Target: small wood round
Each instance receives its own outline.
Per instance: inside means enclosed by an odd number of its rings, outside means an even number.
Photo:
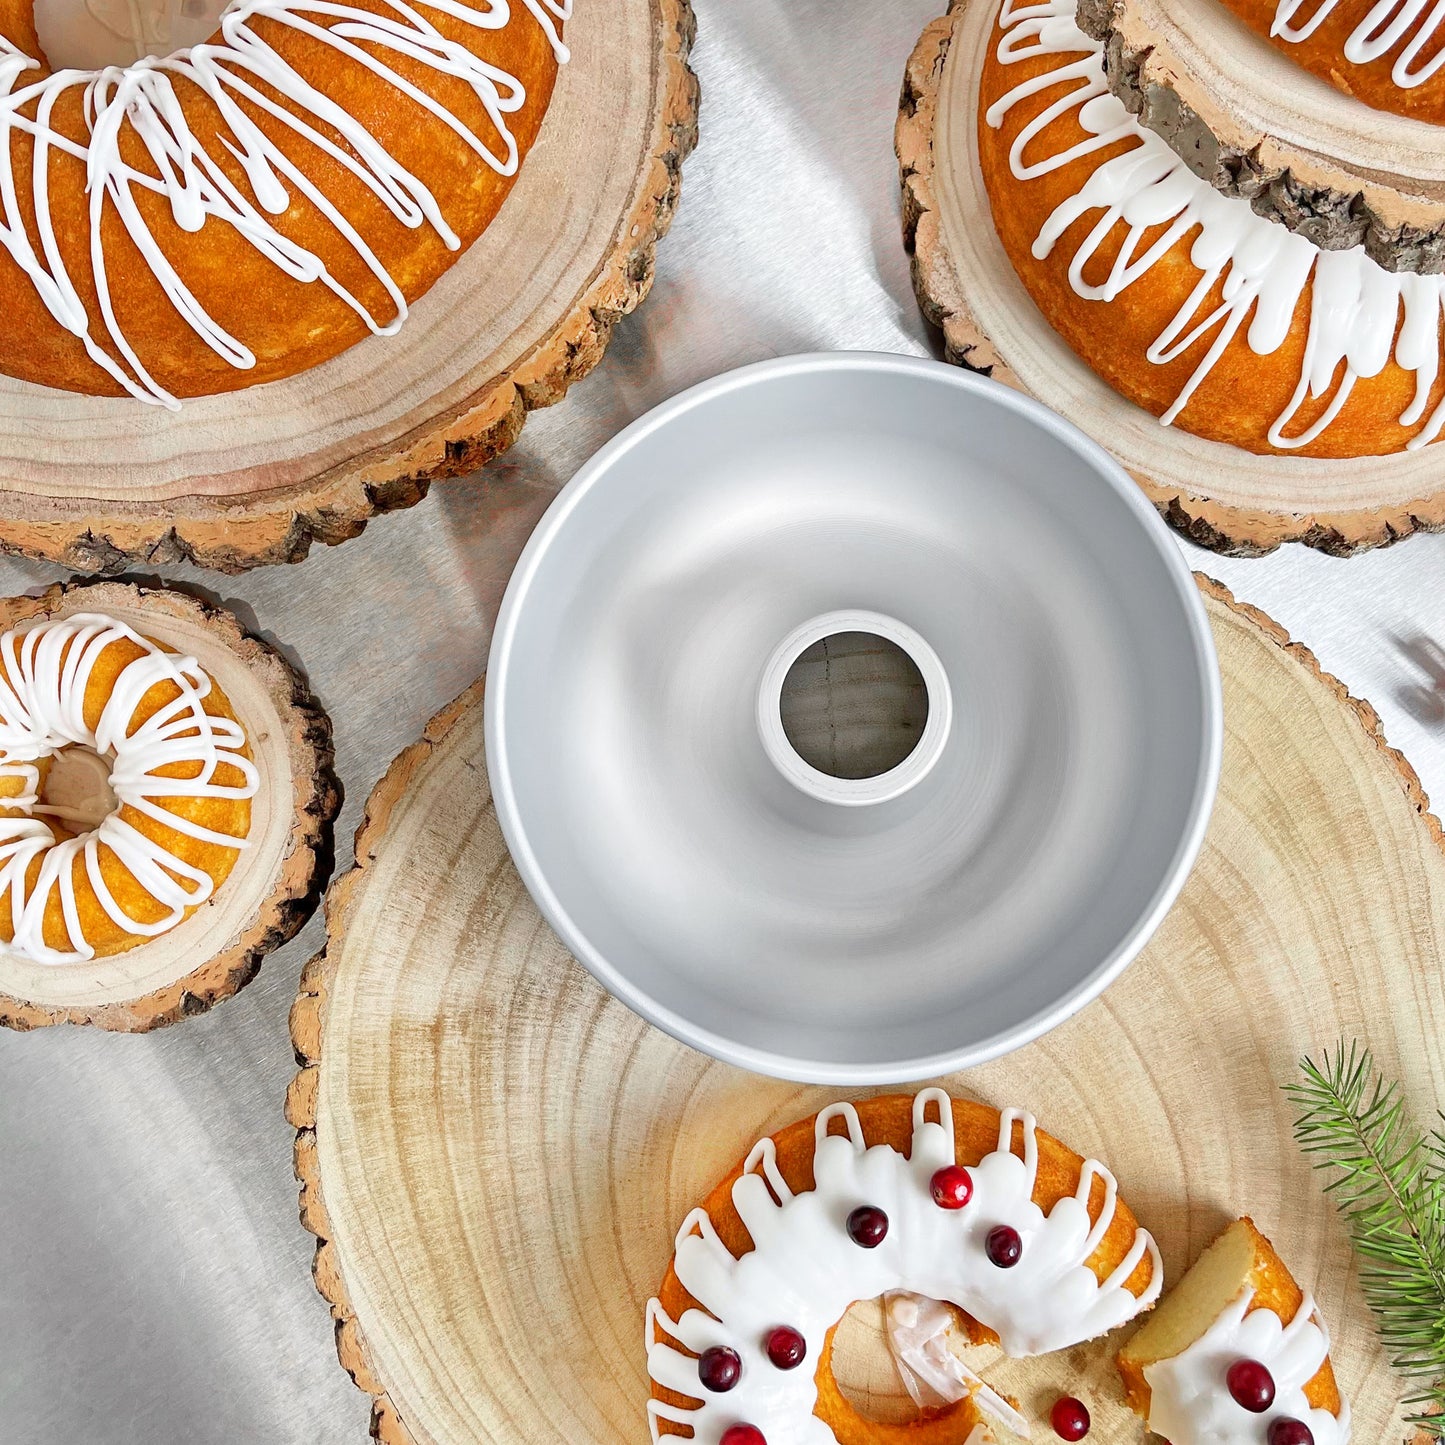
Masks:
[[[293,937],[315,910],[333,863],[332,824],[341,803],[340,788],[332,769],[332,724],[299,675],[270,645],[244,631],[234,615],[182,592],[111,582],[56,585],[40,596],[0,599],[0,631],[40,618],[99,611],[126,623],[140,633],[196,659],[228,696],[248,735],[262,783],[253,805],[249,845],[212,899],[174,929],[117,956],[77,965],[45,966],[0,954],[0,1023],[21,1030],[68,1022],[127,1032],[144,1032],[205,1011],[252,980],[266,955]]]
[[[288,1095],[304,1224],[319,1237],[314,1277],[334,1310],[340,1360],[375,1401],[376,1432],[384,1442],[609,1445],[645,1438],[644,1305],[661,1280],[683,1217],[756,1139],[840,1096],[840,1092],[767,1080],[706,1059],[641,1022],[573,963],[538,913],[511,865],[488,794],[479,683],[435,720],[375,789],[357,840],[357,865],[329,890],[329,947],[308,966],[291,1019],[301,1069]],[[1381,739],[1377,718],[1268,621],[1204,581],[1223,673],[1227,733],[1220,795],[1202,857],[1179,902],[1142,956],[1100,1000],[1033,1046],[945,1083],[959,1094],[1034,1108],[1044,1127],[1114,1167],[1126,1199],[1159,1239],[1168,1273],[1176,1280],[1228,1219],[1249,1211],[1320,1300],[1361,1445],[1398,1445],[1400,1388],[1381,1355],[1339,1218],[1291,1137],[1291,1108],[1281,1092],[1301,1056],[1349,1035],[1367,1039],[1423,1120],[1445,1094],[1445,850],[1414,773]],[[984,1371],[1039,1417],[1062,1392],[1086,1399],[1100,1440],[1138,1440],[1110,1362],[1120,1338],[1022,1364],[986,1361]],[[882,1418],[906,1415],[908,1403],[879,1348],[878,1307],[855,1308],[838,1338],[838,1370],[849,1392]]]
[[[1364,461],[1258,455],[1166,426],[1113,391],[1063,342],[1026,292],[998,239],[977,160],[978,95],[982,58],[992,40],[997,5],[987,0],[955,0],[950,13],[927,26],[908,63],[895,135],[902,184],[905,241],[913,250],[913,280],[924,315],[943,330],[947,358],[1028,392],[1074,422],[1115,454],[1170,523],[1198,543],[1228,554],[1257,555],[1294,540],[1339,556],[1392,542],[1412,532],[1445,528],[1445,479],[1435,447]],[[1100,305],[1100,325],[1107,325],[1107,307]]]
[[[188,402],[176,413],[126,399],[85,397],[0,378],[0,547],[94,573],[187,560],[226,572],[302,559],[314,542],[335,544],[359,533],[371,516],[420,502],[432,481],[473,471],[514,443],[529,411],[555,402],[600,360],[617,319],[633,310],[651,287],[656,242],[668,229],[678,195],[681,163],[696,139],[697,85],[686,61],[695,26],[688,0],[617,0],[579,7],[566,32],[573,60],[563,67],[541,133],[496,221],[418,303],[397,336],[369,338],[327,364],[282,382]]]
[[[1374,109],[1336,89],[1256,34],[1217,0],[1079,0],[1079,26],[1105,45],[1106,69],[1111,88],[1135,115],[1164,138],[1195,172],[1225,194],[1246,198],[1260,215],[1281,222],[1323,248],[1340,250],[1361,244],[1382,267],[1401,272],[1445,271],[1445,152],[1438,125]]]

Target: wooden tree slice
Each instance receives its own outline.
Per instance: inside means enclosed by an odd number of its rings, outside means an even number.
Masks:
[[[262,785],[252,804],[251,842],[212,899],[174,929],[120,955],[86,964],[47,966],[0,954],[0,1023],[21,1030],[67,1022],[140,1033],[204,1011],[253,979],[266,955],[294,936],[316,908],[332,865],[332,825],[342,798],[333,763],[331,722],[298,673],[267,643],[243,630],[234,615],[181,592],[105,581],[53,586],[41,596],[0,599],[0,632],[33,619],[100,611],[197,660],[228,696],[252,746]]]
[[[178,414],[119,398],[89,398],[0,378],[0,547],[98,573],[187,559],[225,571],[301,559],[315,541],[334,544],[358,533],[372,515],[418,503],[433,480],[470,472],[513,444],[529,410],[554,403],[601,358],[617,319],[635,309],[651,286],[656,241],[667,231],[677,199],[682,161],[696,140],[697,85],[686,63],[694,28],[689,0],[616,0],[580,5],[566,32],[574,57],[562,70],[541,134],[496,221],[419,302],[397,336],[371,338],[326,364],[289,380],[186,403]]]
[[[1310,73],[1255,33],[1218,0],[1079,0],[1079,27],[1104,44],[1106,70],[1112,90],[1143,123],[1161,135],[1196,173],[1226,194],[1247,199],[1257,213],[1282,223],[1326,250],[1362,246],[1382,267],[1399,272],[1445,271],[1445,149],[1435,124],[1370,108]]]
[[[1021,284],[997,236],[979,166],[977,142],[978,90],[984,49],[991,41],[996,6],[985,0],[955,0],[949,14],[927,26],[908,63],[895,135],[902,182],[905,242],[912,248],[914,286],[925,315],[943,330],[947,358],[1026,391],[1074,422],[1113,452],[1170,522],[1198,543],[1229,554],[1256,555],[1293,539],[1338,555],[1391,542],[1414,531],[1445,528],[1445,480],[1440,455],[1432,447],[1366,461],[1258,455],[1166,426],[1113,391],[1058,336]]]
[[[435,720],[375,789],[357,840],[357,865],[329,891],[329,946],[307,968],[291,1022],[301,1068],[288,1095],[304,1224],[318,1236],[315,1279],[334,1310],[341,1362],[375,1399],[375,1429],[384,1442],[631,1442],[645,1437],[644,1305],[665,1270],[684,1214],[758,1138],[836,1098],[839,1092],[766,1080],[709,1060],[642,1023],[576,966],[542,920],[511,866],[488,795],[480,682]],[[1354,1404],[1357,1442],[1399,1442],[1398,1385],[1380,1353],[1341,1222],[1291,1138],[1291,1110],[1281,1091],[1301,1054],[1361,1034],[1423,1113],[1445,1094],[1445,1059],[1436,1045],[1445,1021],[1445,850],[1414,773],[1381,739],[1377,718],[1267,620],[1203,581],[1223,672],[1227,731],[1220,796],[1202,857],[1180,900],[1145,953],[1099,1001],[1039,1042],[945,1084],[995,1104],[1028,1104],[1050,1131],[1111,1164],[1176,1279],[1228,1218],[1249,1210],[1316,1293],[1335,1334],[1335,1367]],[[1100,1440],[1143,1440],[1142,1427],[1127,1420],[1108,1358],[1119,1341],[987,1371],[1035,1412],[1065,1390],[1086,1391]],[[902,1391],[880,1351],[877,1306],[856,1308],[838,1337],[839,1370],[849,1391],[882,1417],[904,1413]]]

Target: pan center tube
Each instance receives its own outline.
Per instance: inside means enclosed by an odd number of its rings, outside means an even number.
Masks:
[[[861,609],[844,609],[818,615],[790,632],[775,648],[764,668],[757,698],[757,723],[762,744],[771,762],[790,784],[819,801],[842,806],[866,806],[894,800],[917,785],[932,771],[943,751],[952,727],[953,705],[949,681],[937,653],[915,629],[885,614]],[[829,639],[849,638],[861,633],[903,652],[921,682],[927,711],[912,747],[894,764],[864,777],[819,768],[815,749],[798,747],[798,729],[790,729],[785,714],[785,690],[794,690],[794,671],[807,661],[804,655]],[[818,661],[825,675],[818,700],[828,713],[826,723],[830,730],[836,723],[827,655]],[[866,675],[853,675],[836,683],[839,694],[846,688],[849,698],[868,700],[869,681]],[[883,724],[903,736],[910,720],[895,707]],[[811,700],[820,683],[810,680],[804,684]],[[850,659],[868,655],[866,648],[850,652]]]

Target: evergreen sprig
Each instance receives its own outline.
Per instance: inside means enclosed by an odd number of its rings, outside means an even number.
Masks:
[[[1379,1076],[1369,1049],[1342,1041],[1335,1053],[1325,1052],[1319,1065],[1307,1057],[1301,1061],[1302,1080],[1285,1088],[1300,1112],[1295,1125],[1296,1141],[1317,1167],[1334,1174],[1325,1186],[1348,1224],[1362,1260],[1362,1289],[1376,1316],[1381,1340],[1396,1369],[1422,1387],[1406,1401],[1411,1423],[1440,1439],[1445,1416],[1445,1133],[1420,1134],[1407,1119],[1398,1085]]]

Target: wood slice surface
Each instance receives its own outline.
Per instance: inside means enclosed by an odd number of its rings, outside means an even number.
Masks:
[[[213,897],[175,928],[122,954],[82,964],[48,966],[0,953],[0,1023],[21,1030],[67,1022],[140,1033],[204,1011],[253,979],[266,955],[294,936],[316,908],[333,862],[332,827],[342,796],[334,773],[331,722],[296,670],[270,645],[245,631],[233,615],[183,592],[111,582],[54,585],[40,596],[0,599],[0,632],[33,620],[85,612],[105,613],[179,652],[194,657],[228,696],[253,750],[262,783],[253,803],[249,845]]]
[[[372,515],[418,503],[434,480],[470,472],[514,443],[530,410],[554,403],[600,360],[617,319],[636,308],[651,286],[656,242],[668,229],[678,195],[681,163],[696,139],[697,84],[686,62],[695,26],[688,0],[588,0],[566,27],[573,60],[563,67],[540,135],[496,221],[417,304],[397,336],[370,338],[325,365],[284,381],[190,402],[174,413],[126,399],[85,397],[0,377],[0,548],[99,573],[188,559],[224,571],[301,559],[314,542],[337,543],[359,532]]]
[[[1445,152],[1438,127],[1426,121],[1383,112],[1347,96],[1257,35],[1217,0],[1078,0],[1079,27],[1105,45],[1105,69],[1113,91],[1142,122],[1162,136],[1193,171],[1225,194],[1247,199],[1258,214],[1282,223],[1326,250],[1361,246],[1387,270],[1436,273],[1445,270]]]
[[[756,1139],[816,1110],[841,1092],[768,1080],[707,1059],[641,1022],[570,960],[512,869],[488,794],[480,682],[437,718],[376,787],[356,842],[357,865],[329,890],[329,945],[306,969],[291,1026],[301,1068],[288,1095],[304,1224],[318,1237],[314,1277],[334,1312],[340,1361],[375,1399],[374,1430],[390,1443],[632,1442],[646,1437],[643,1308],[662,1278],[682,1219]],[[1181,899],[1143,955],[1101,999],[1044,1039],[994,1064],[941,1081],[960,1095],[1033,1108],[1044,1127],[1115,1168],[1126,1199],[1160,1241],[1168,1275],[1176,1280],[1228,1219],[1250,1211],[1317,1295],[1335,1336],[1334,1360],[1362,1445],[1400,1442],[1399,1386],[1380,1353],[1343,1226],[1291,1136],[1292,1111],[1281,1091],[1302,1055],[1354,1034],[1367,1039],[1423,1117],[1445,1093],[1445,1060],[1435,1045],[1445,1024],[1445,846],[1413,772],[1382,740],[1377,718],[1264,617],[1203,581],[1223,673],[1227,735],[1220,792],[1206,846]],[[1025,1363],[974,1359],[1036,1414],[1063,1391],[1085,1395],[1101,1440],[1143,1440],[1109,1364],[1119,1339]],[[878,1306],[854,1307],[837,1337],[838,1372],[847,1392],[880,1419],[907,1417],[908,1403],[882,1349]]]
[[[1257,555],[1293,540],[1339,555],[1392,542],[1412,532],[1445,528],[1445,468],[1435,447],[1378,458],[1338,460],[1255,454],[1166,426],[1113,391],[1061,340],[1021,284],[998,238],[978,161],[977,128],[980,73],[986,46],[992,44],[996,5],[987,0],[955,0],[948,14],[927,26],[907,65],[895,136],[902,186],[905,243],[912,249],[914,288],[926,317],[942,328],[947,358],[1026,391],[1075,423],[1115,454],[1171,524],[1201,544],[1231,555]]]

